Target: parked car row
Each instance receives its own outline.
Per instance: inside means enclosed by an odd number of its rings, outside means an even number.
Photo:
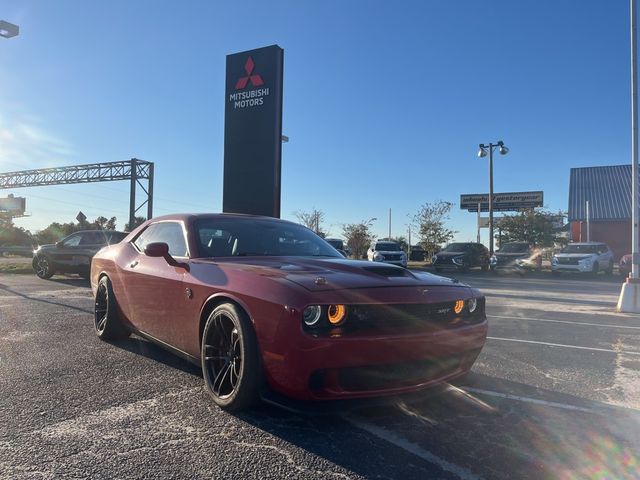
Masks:
[[[519,273],[542,270],[542,252],[526,242],[512,242],[504,244],[492,256],[484,245],[474,242],[456,242],[448,245],[430,259],[436,272],[455,271],[466,272],[473,268],[478,268],[484,271],[515,271]],[[75,273],[85,277],[88,276],[92,257],[104,246],[120,242],[127,234],[123,232],[103,230],[79,231],[54,244],[40,246],[33,253],[33,269],[39,278],[49,278],[56,273]],[[571,243],[552,256],[551,263],[551,271],[555,274],[563,272],[591,273],[595,274],[602,272],[612,275],[614,268],[614,254],[606,244],[601,242]],[[407,268],[408,256],[397,242],[386,240],[379,240],[372,244],[366,253],[369,261],[387,263]],[[351,253],[342,239],[329,238],[325,241],[347,258]],[[621,275],[628,276],[631,270],[631,255],[624,255],[620,260],[618,268]]]

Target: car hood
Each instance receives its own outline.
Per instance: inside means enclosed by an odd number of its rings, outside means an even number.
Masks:
[[[527,258],[531,256],[529,253],[505,253],[495,252],[495,256],[498,258],[511,259],[523,258]]]
[[[44,244],[46,245],[41,245],[35,250],[48,250],[52,249],[57,248],[55,244]]]
[[[460,252],[440,252],[434,255],[438,256],[436,257],[444,258],[448,258],[462,255],[466,255],[470,252],[466,252],[462,251]]]
[[[249,270],[258,275],[280,278],[290,281],[310,291],[323,291],[345,289],[409,286],[446,286],[463,285],[458,281],[424,272],[410,271],[406,269],[387,264],[376,263],[360,260],[351,260],[336,258],[280,257],[247,257],[235,259],[201,259],[197,261],[215,263],[226,268]]]
[[[567,258],[584,259],[596,256],[598,255],[594,253],[591,254],[577,253],[576,253],[559,253],[555,255],[558,258]]]

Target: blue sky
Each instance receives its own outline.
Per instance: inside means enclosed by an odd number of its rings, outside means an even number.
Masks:
[[[488,161],[476,157],[478,144],[503,139],[511,152],[495,159],[495,191],[543,190],[549,210],[567,209],[569,168],[630,162],[629,14],[627,1],[583,0],[496,1],[490,0],[355,1],[351,0],[240,2],[188,1],[111,1],[107,2],[4,0],[0,7],[0,18],[20,25],[20,37],[0,40],[0,171],[122,160],[134,157],[156,162],[155,215],[184,211],[221,211],[222,197],[225,55],[275,43],[285,49],[284,132],[292,140],[283,146],[282,217],[293,219],[295,210],[323,209],[330,234],[340,237],[342,224],[376,217],[375,233],[386,237],[388,209],[392,208],[392,235],[406,234],[408,220],[423,203],[441,199],[456,203],[450,219],[458,240],[475,239],[475,215],[458,209],[459,194],[488,191]],[[33,188],[0,192],[26,196],[30,216],[15,223],[35,231],[54,221],[72,221],[80,208],[88,217],[116,215],[122,228],[128,216],[128,183],[109,183]]]

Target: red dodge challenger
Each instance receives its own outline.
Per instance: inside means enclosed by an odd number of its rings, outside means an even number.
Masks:
[[[201,366],[206,387],[217,405],[228,410],[239,410],[270,394],[295,400],[327,400],[360,398],[405,393],[431,387],[468,372],[485,343],[487,328],[484,297],[479,291],[452,280],[391,265],[349,260],[310,230],[298,224],[272,218],[230,214],[185,214],[152,218],[129,234],[121,243],[104,247],[91,262],[91,283],[95,298],[95,330],[102,340],[124,339],[132,332]]]

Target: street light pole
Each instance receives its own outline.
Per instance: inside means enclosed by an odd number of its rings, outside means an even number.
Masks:
[[[638,192],[639,181],[638,160],[638,129],[637,124],[638,120],[637,71],[637,24],[636,19],[637,13],[636,0],[630,0],[630,37],[631,45],[630,49],[631,55],[631,125],[632,141],[631,150],[632,174],[631,178],[632,186],[632,269],[622,288],[616,308],[617,312],[640,313],[640,280],[639,276],[640,262],[640,244]]]
[[[501,139],[496,144],[490,143],[488,145],[480,144],[478,154],[479,157],[485,157],[488,152],[489,158],[489,197],[488,201],[489,217],[489,250],[491,256],[494,252],[494,242],[493,233],[494,229],[493,212],[493,152],[495,148],[498,148],[501,155],[506,155],[509,150]]]

